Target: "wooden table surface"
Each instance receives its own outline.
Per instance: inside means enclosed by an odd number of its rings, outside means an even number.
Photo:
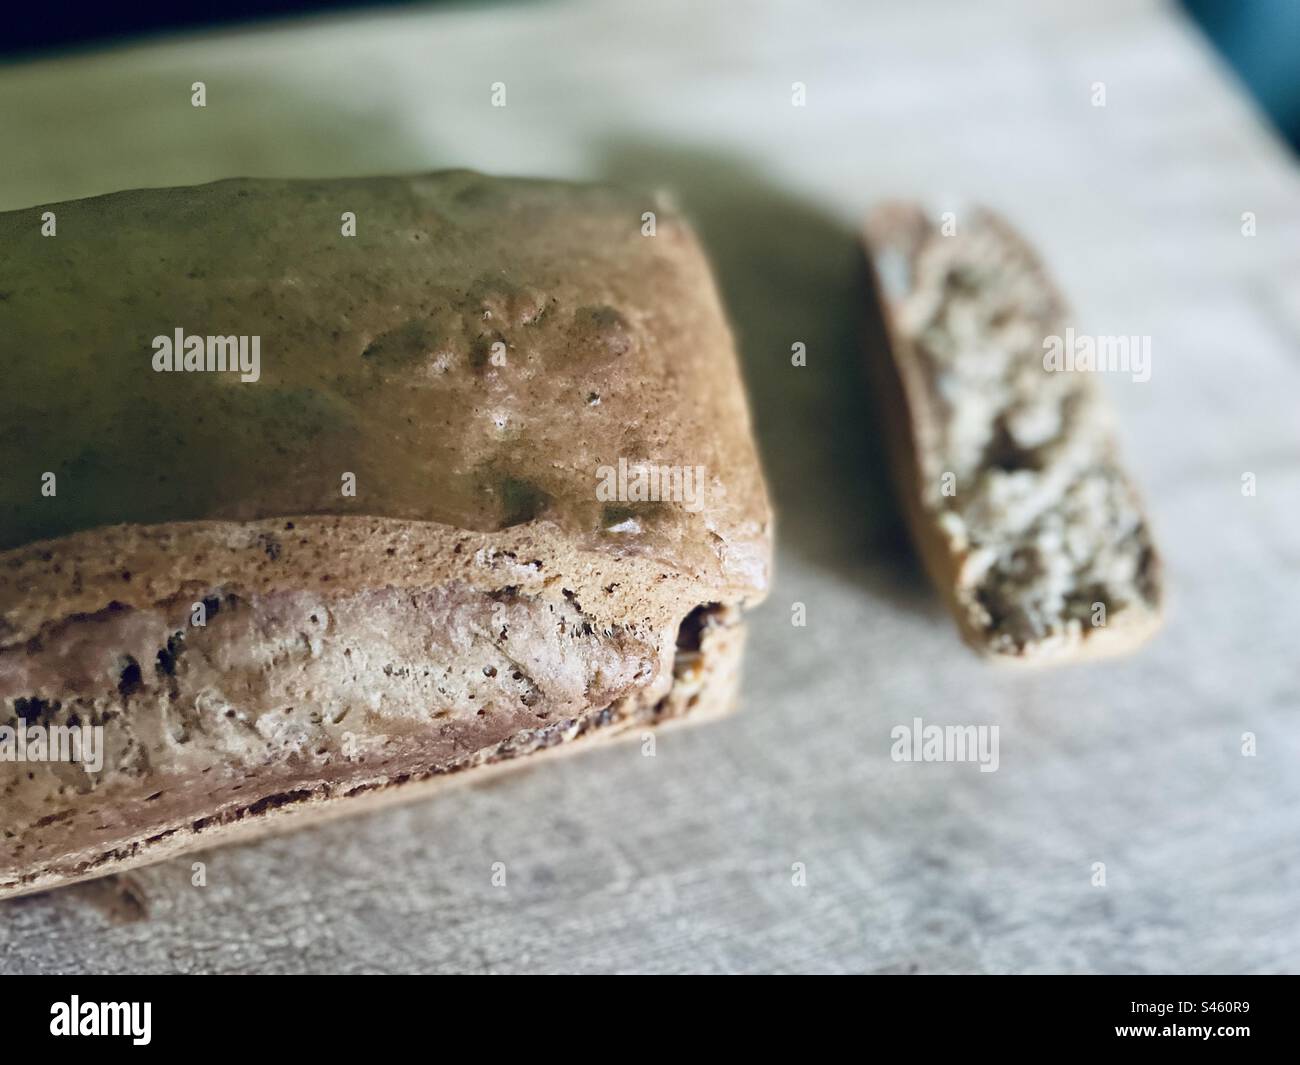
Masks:
[[[193,887],[188,858],[98,884],[0,904],[0,972],[472,971],[1293,972],[1300,969],[1300,189],[1295,162],[1190,24],[1166,3],[840,2],[812,4],[558,3],[413,11],[265,27],[247,34],[193,37],[0,68],[0,209],[143,185],[184,184],[237,175],[335,175],[470,166],[494,172],[604,178],[673,191],[709,243],[738,332],[780,523],[777,584],[754,620],[743,710],[723,723],[663,735],[652,759],[631,743],[450,792],[437,800],[206,856],[208,886]],[[1040,245],[1090,332],[1153,337],[1151,382],[1107,377],[1130,465],[1144,486],[1166,556],[1170,604],[1166,630],[1135,658],[1047,673],[1001,672],[966,654],[904,547],[883,476],[853,333],[858,300],[855,226],[873,201],[899,194],[958,211],[971,199],[999,206]],[[892,762],[890,728],[919,716],[931,724],[999,724],[1001,768]],[[189,106],[193,81],[207,82],[208,107]],[[507,84],[507,107],[489,106],[494,81]],[[796,341],[807,344],[807,367],[789,366]],[[807,85],[806,107],[791,106],[791,83]],[[807,626],[791,626],[793,603],[806,604]],[[1257,495],[1242,496],[1244,472],[1257,475]]]

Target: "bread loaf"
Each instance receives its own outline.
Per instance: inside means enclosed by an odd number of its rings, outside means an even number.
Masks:
[[[320,181],[236,180],[191,188],[142,190],[0,214],[0,426],[0,722],[16,746],[33,729],[102,729],[103,764],[0,760],[0,895],[18,894],[430,790],[436,783],[661,722],[725,711],[735,694],[743,609],[766,594],[771,522],[733,347],[708,265],[687,225],[629,192],[454,171],[404,178]]]

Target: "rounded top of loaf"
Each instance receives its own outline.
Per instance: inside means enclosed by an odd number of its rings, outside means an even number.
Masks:
[[[643,195],[604,187],[496,177],[460,170],[413,176],[334,180],[229,180],[196,187],[140,190],[0,214],[0,362],[7,384],[0,396],[0,546],[13,564],[26,545],[109,526],[330,515],[426,522],[488,534],[531,524],[588,550],[657,558],[738,586],[766,584],[769,515],[732,342],[707,262],[688,226]],[[160,353],[172,348],[204,369],[170,369]],[[244,356],[243,368],[216,369],[220,355]],[[55,214],[57,235],[42,236],[43,213]]]

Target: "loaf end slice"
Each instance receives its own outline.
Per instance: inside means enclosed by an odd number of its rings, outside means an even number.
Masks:
[[[1157,630],[1161,617],[1161,566],[1147,517],[1132,481],[1121,465],[1111,419],[1092,372],[1051,369],[1044,359],[1048,337],[1065,337],[1070,313],[1035,253],[1001,218],[984,208],[962,212],[956,233],[945,236],[936,222],[917,204],[883,204],[867,220],[865,244],[875,298],[866,346],[901,502],[923,564],[945,598],[967,644],[998,661],[1033,664],[1068,661],[1130,651]]]

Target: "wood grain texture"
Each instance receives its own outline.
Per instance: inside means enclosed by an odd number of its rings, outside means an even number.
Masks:
[[[710,245],[739,335],[780,520],[776,590],[753,621],[743,710],[725,722],[661,736],[654,758],[628,743],[410,807],[205,856],[207,887],[192,887],[189,861],[146,869],[122,887],[17,899],[0,909],[0,972],[680,972],[1275,972],[1300,970],[1300,670],[1295,646],[1300,582],[1300,182],[1295,165],[1192,29],[1163,3],[843,3],[820,4],[566,4],[421,12],[299,25],[249,36],[207,37],[0,69],[0,209],[131,187],[250,175],[334,175],[467,165],[491,171],[615,179],[672,190]],[[941,204],[987,201],[1036,241],[1089,332],[1153,336],[1152,381],[1107,380],[1130,467],[1145,490],[1168,566],[1168,627],[1136,658],[1026,676],[994,670],[967,655],[901,541],[858,365],[856,227],[873,200],[898,194]],[[928,722],[1001,725],[1001,768],[891,762],[889,729],[918,715]],[[209,107],[190,108],[189,85],[207,81]],[[490,82],[507,82],[508,107],[490,107]],[[807,107],[790,107],[791,82],[807,83]],[[790,368],[792,343],[807,344],[808,367]],[[806,604],[808,626],[791,627],[791,603]],[[1241,236],[1243,211],[1256,213],[1258,236]],[[1090,106],[1095,81],[1107,83],[1107,107]],[[1107,863],[1107,888],[1089,884],[1097,861]],[[1241,496],[1245,471],[1258,475],[1258,495]],[[1257,757],[1240,755],[1246,731],[1257,736]],[[807,887],[792,886],[794,862],[806,863]]]

